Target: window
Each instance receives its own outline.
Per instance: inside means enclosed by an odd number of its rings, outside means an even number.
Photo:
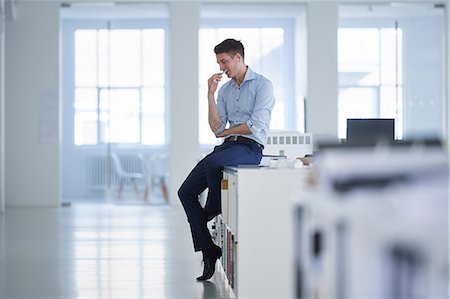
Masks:
[[[444,139],[446,134],[445,112],[446,108],[446,96],[445,92],[446,80],[445,54],[447,50],[445,41],[446,31],[445,6],[425,3],[420,3],[396,5],[382,4],[354,5],[339,5],[338,58],[339,80],[339,138],[345,138],[345,118],[350,117],[367,117],[395,118],[396,139],[416,139],[429,138]]]
[[[201,28],[199,34],[199,138],[200,144],[216,144],[217,139],[209,128],[207,115],[208,111],[207,100],[207,79],[214,73],[220,71],[213,50],[216,45],[227,38],[234,38],[242,41],[245,49],[245,63],[255,71],[268,78],[273,83],[276,102],[272,114],[270,130],[293,130],[297,129],[298,118],[303,118],[303,115],[297,115],[296,95],[298,91],[294,85],[296,71],[295,42],[296,38],[295,25],[304,9],[298,6],[263,6],[249,7],[245,6],[225,7],[211,5],[203,7]],[[235,11],[232,19],[224,18],[222,13],[223,9]],[[219,89],[226,80],[220,82]]]
[[[73,87],[74,101],[74,144],[79,145],[91,145],[107,143],[118,143],[152,145],[165,144],[165,27],[154,28],[122,26],[118,23],[112,28],[103,29],[91,28],[76,29],[74,33],[74,83]]]
[[[338,28],[338,65],[339,75],[338,130],[339,138],[346,138],[346,119],[351,118],[395,118],[397,127],[397,138],[401,138],[402,112],[402,68],[401,64],[402,58],[402,30],[398,28]]]

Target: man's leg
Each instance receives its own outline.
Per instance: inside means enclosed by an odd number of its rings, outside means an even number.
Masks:
[[[186,213],[189,222],[193,240],[194,248],[195,251],[206,250],[213,246],[209,231],[207,227],[207,221],[205,212],[199,202],[199,195],[206,189],[207,185],[206,175],[204,166],[206,157],[196,165],[178,190],[178,195]]]
[[[199,202],[199,195],[208,187],[208,183],[206,175],[206,170],[209,166],[210,160],[221,151],[229,147],[227,146],[229,145],[224,144],[215,147],[213,152],[212,152],[201,160],[194,168],[178,190],[178,195],[186,213],[190,225],[195,251],[206,250],[210,249],[213,245],[209,231],[206,224],[208,222],[207,215]]]
[[[205,208],[205,211],[207,215],[207,222],[215,216],[221,213],[221,196],[220,183],[222,179],[222,171],[224,166],[227,166],[243,164],[258,164],[261,159],[261,149],[257,146],[253,147],[246,144],[227,143],[222,146],[220,152],[218,152],[205,161],[205,170],[207,183],[209,188],[208,193],[208,197]],[[203,253],[204,268],[203,273],[197,280],[207,280],[211,278],[215,271],[215,264],[217,259],[219,259],[222,253],[220,247],[214,245],[211,249]]]
[[[195,252],[201,250],[203,254],[204,268],[203,274],[196,280],[206,280],[212,277],[214,273],[215,265],[216,260],[221,257],[221,249],[213,243],[212,239],[206,224],[214,216],[220,213],[220,184],[222,177],[222,170],[224,165],[254,164],[258,164],[261,159],[261,151],[258,147],[254,147],[242,144],[224,144],[215,148],[214,152],[203,159],[197,165],[191,172],[180,188],[178,194],[185,210],[190,224],[194,245]],[[210,213],[205,212],[198,201],[199,194],[204,191],[209,186],[207,203],[205,208],[210,207]]]
[[[258,146],[239,143],[230,143],[229,146],[219,152],[206,161],[205,165],[205,169],[207,184],[209,189],[205,209],[208,221],[221,213],[221,181],[223,177],[223,173],[222,173],[224,166],[251,165],[256,165],[260,163],[262,156],[262,151]]]

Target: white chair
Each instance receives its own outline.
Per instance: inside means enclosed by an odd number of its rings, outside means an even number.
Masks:
[[[166,170],[166,165],[169,158],[169,153],[161,153],[150,157],[149,162],[150,167],[152,175],[152,178],[157,180],[163,197],[166,203],[170,202],[169,201],[169,190],[167,185],[168,181],[169,175]]]
[[[138,154],[138,157],[142,167],[143,174],[145,178],[145,188],[143,198],[146,202],[148,200],[148,196],[152,194],[153,187],[153,183],[152,168],[151,161],[145,158],[143,154]]]
[[[119,187],[117,192],[117,196],[119,199],[122,195],[122,194],[126,181],[131,180],[135,192],[139,195],[139,190],[137,182],[137,180],[145,179],[145,173],[129,172],[124,170],[122,166],[122,164],[119,157],[116,153],[111,153],[111,158],[116,172],[119,179]],[[148,194],[148,185],[146,181],[146,187],[144,193],[144,197],[145,201]]]

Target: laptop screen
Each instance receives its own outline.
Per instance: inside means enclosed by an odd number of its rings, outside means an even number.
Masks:
[[[347,138],[346,143],[350,145],[361,146],[374,146],[380,142],[391,144],[394,142],[395,119],[347,119]]]

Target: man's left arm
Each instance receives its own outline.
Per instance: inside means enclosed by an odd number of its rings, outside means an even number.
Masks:
[[[249,128],[246,122],[242,124],[238,125],[237,126],[226,129],[216,136],[219,137],[224,137],[235,134],[238,135],[248,135],[252,134],[252,132]]]
[[[250,134],[258,134],[262,130],[269,127],[271,117],[271,113],[275,103],[275,98],[273,94],[273,87],[271,81],[264,79],[261,85],[257,88],[255,105],[252,112],[250,119],[246,123],[247,127],[250,131]]]

